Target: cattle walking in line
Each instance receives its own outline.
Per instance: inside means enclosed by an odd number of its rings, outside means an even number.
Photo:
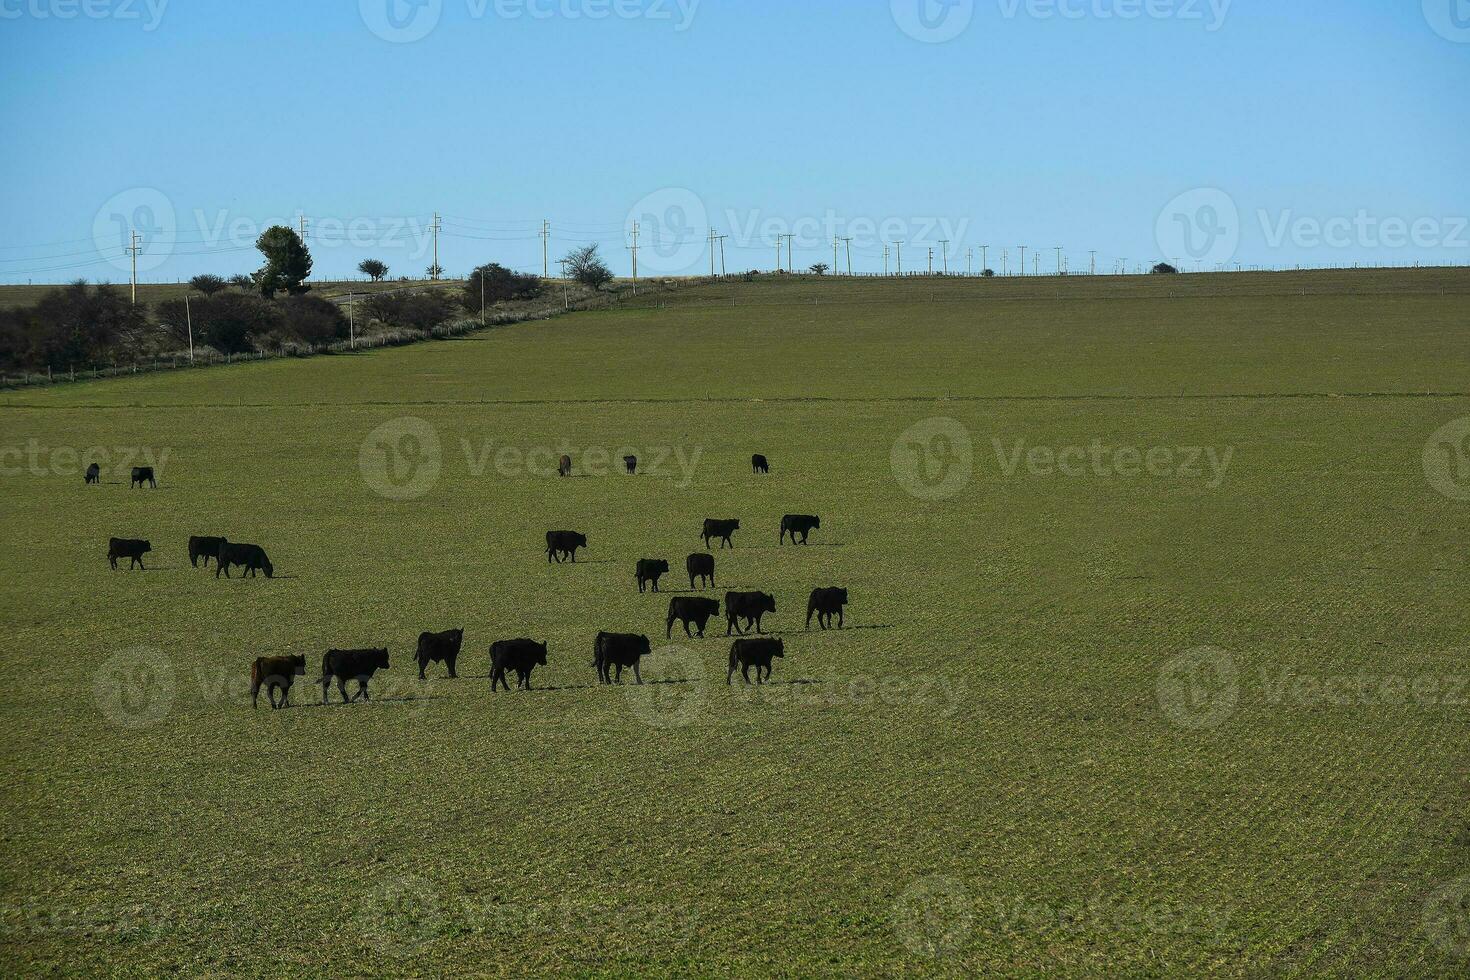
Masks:
[[[766,457],[760,454],[755,454],[752,458],[752,464],[753,472],[757,474],[769,474],[769,464]]]
[[[432,663],[444,663],[451,679],[457,678],[457,659],[461,651],[463,636],[463,629],[454,629],[442,632],[422,632],[419,638],[416,654],[420,680],[427,680],[425,672],[428,665]]]
[[[809,629],[813,614],[817,615],[819,626],[824,630],[830,628],[832,615],[836,615],[838,619],[838,629],[842,628],[844,620],[844,608],[848,601],[848,590],[844,588],[816,588],[810,595],[805,626]]]
[[[497,641],[490,648],[491,663],[492,693],[503,683],[507,692],[511,689],[506,676],[508,670],[514,670],[518,677],[518,689],[531,691],[531,676],[535,666],[547,666],[547,644],[527,639]]]
[[[716,538],[720,539],[722,548],[729,546],[733,549],[732,534],[740,528],[740,520],[722,520],[706,519],[703,526],[702,537],[708,551],[712,539]]]
[[[546,551],[549,564],[554,560],[559,564],[568,558],[575,564],[577,549],[587,548],[587,539],[585,535],[571,531],[548,531],[546,535]]]
[[[659,581],[662,576],[668,574],[670,569],[669,564],[666,560],[643,559],[637,563],[636,574],[639,592],[643,594],[650,582],[654,593],[660,592]]]
[[[809,515],[785,515],[781,521],[780,543],[784,545],[786,536],[790,534],[792,543],[796,545],[798,535],[800,535],[800,543],[805,545],[810,531],[821,527],[820,517]]]
[[[593,665],[597,668],[600,683],[607,685],[621,682],[622,671],[631,666],[637,685],[642,684],[639,666],[642,657],[651,654],[651,644],[647,636],[628,634],[613,634],[600,632],[595,640]],[[615,680],[612,671],[616,668]]]
[[[761,638],[757,639],[738,639],[732,644],[727,675],[727,686],[732,683],[733,675],[738,667],[746,684],[751,684],[749,671],[752,666],[756,668],[756,684],[762,684],[771,677],[773,658],[784,658],[784,642],[780,639]]]
[[[100,484],[100,467],[98,463],[92,462],[88,467],[85,473],[85,485]]]
[[[190,536],[188,544],[188,552],[191,565],[197,568],[201,557],[206,568],[212,558],[218,565],[218,558],[221,547],[229,542],[224,537],[204,536]]]
[[[774,596],[759,592],[727,592],[725,598],[725,606],[727,625],[727,637],[735,630],[742,634],[748,633],[752,624],[759,635],[762,631],[762,617],[768,613],[774,614],[777,610]],[[743,630],[737,620],[746,620]]]
[[[388,649],[367,649],[349,651],[329,650],[323,655],[321,680],[322,704],[326,705],[331,681],[335,679],[343,704],[360,699],[369,700],[368,683],[377,671],[390,669]],[[359,682],[359,691],[349,699],[345,686],[350,679]]]
[[[699,597],[674,597],[670,599],[666,627],[666,639],[672,639],[672,626],[676,620],[681,621],[687,636],[693,636],[690,629],[691,622],[697,627],[697,637],[703,638],[707,624],[713,618],[719,615],[720,605],[717,600]]]
[[[712,589],[715,585],[715,560],[713,555],[704,553],[695,553],[688,556],[686,560],[686,568],[689,576],[691,589],[703,588],[706,580]],[[696,579],[700,584],[696,587]]]
[[[560,458],[558,470],[560,476],[564,478],[572,475],[572,461],[569,455],[564,455]]]
[[[273,577],[273,566],[265,552],[260,546],[251,544],[236,544],[225,542],[218,549],[216,564],[216,579],[222,571],[226,578],[230,578],[230,567],[235,566],[243,566],[244,570],[242,577],[256,577],[258,571],[263,571],[268,579]]]
[[[636,475],[638,462],[637,456],[630,455],[623,458],[627,475]]]
[[[306,656],[259,657],[252,663],[251,676],[252,708],[258,708],[258,692],[262,686],[266,686],[270,705],[273,710],[287,707],[294,676],[304,676],[306,667]],[[277,691],[282,693],[278,704],[276,699]]]
[[[152,488],[157,488],[157,483],[152,466],[145,466],[143,467],[134,467],[131,472],[131,477],[130,488],[134,487],[141,488],[145,482]]]
[[[143,561],[143,556],[151,551],[151,544],[145,540],[111,538],[109,542],[108,557],[111,568],[116,570],[118,559],[123,558],[129,559],[129,570],[135,565],[146,570]]]

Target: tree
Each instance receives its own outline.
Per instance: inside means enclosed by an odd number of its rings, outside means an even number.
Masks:
[[[239,353],[255,348],[254,339],[271,337],[283,328],[282,306],[255,295],[230,292],[224,292],[193,301],[188,311],[183,300],[172,300],[159,304],[157,311],[158,319],[180,343],[184,342],[187,319],[192,316],[194,343],[210,346],[223,353]]]
[[[189,283],[190,287],[194,290],[208,296],[221,291],[226,288],[227,284],[225,280],[217,275],[207,274],[193,276]]]
[[[251,276],[243,274],[237,274],[230,277],[228,281],[230,285],[235,287],[243,291],[248,291],[255,287]]]
[[[504,301],[535,298],[541,294],[543,288],[540,278],[534,275],[517,273],[497,263],[491,263],[475,269],[466,281],[462,297],[463,307],[472,312],[479,312],[483,300],[486,304]]]
[[[995,276],[994,270],[990,268],[985,268],[982,273],[982,277],[987,278],[991,278]]]
[[[429,266],[426,270],[426,278],[433,280],[439,279],[443,274],[443,267],[436,263]]]
[[[373,282],[382,281],[387,275],[389,271],[388,265],[378,259],[367,259],[358,264],[358,271],[370,277]]]
[[[567,254],[564,260],[567,265],[568,273],[574,281],[594,291],[599,290],[613,280],[613,274],[601,258],[598,251],[598,247],[595,243],[578,249],[574,249]]]
[[[256,245],[266,259],[266,264],[254,274],[253,279],[262,296],[269,300],[280,290],[296,296],[309,290],[303,283],[310,274],[313,263],[309,252],[295,230],[287,226],[277,225],[266,230],[258,239]]]
[[[810,267],[810,272],[815,275],[822,276],[828,272],[829,266],[824,263],[816,263]]]
[[[1161,262],[1151,269],[1151,274],[1177,274],[1179,270],[1170,264]]]
[[[418,291],[398,291],[375,293],[363,301],[363,309],[369,317],[388,325],[408,329],[427,331],[451,318],[455,312],[454,302],[444,289],[425,289]]]

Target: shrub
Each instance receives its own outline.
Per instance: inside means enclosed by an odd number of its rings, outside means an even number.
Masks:
[[[207,296],[212,295],[225,289],[227,285],[226,281],[217,275],[207,274],[202,274],[193,277],[189,282],[190,288]]]
[[[483,302],[487,304],[505,301],[535,298],[543,292],[543,284],[538,276],[518,273],[497,263],[491,263],[475,269],[467,280],[463,291],[462,302],[467,311],[477,312],[481,309],[483,284]]]

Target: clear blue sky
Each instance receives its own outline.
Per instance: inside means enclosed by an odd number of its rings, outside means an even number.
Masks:
[[[904,270],[920,269],[948,237],[951,270],[987,245],[990,266],[1015,272],[1022,243],[1051,272],[1059,244],[1072,272],[1138,262],[1180,258],[1186,266],[1470,263],[1470,0],[1232,0],[353,0],[0,0],[0,124],[7,136],[0,183],[0,282],[127,279],[123,240],[132,225],[144,232],[144,280],[249,271],[259,264],[252,239],[265,225],[305,214],[318,276],[346,274],[369,255],[416,276],[428,265],[429,216],[444,214],[440,259],[449,275],[489,260],[540,271],[539,221],[551,219],[553,259],[578,242],[599,241],[617,271],[628,270],[628,226],[640,220],[645,273],[708,270],[707,227],[723,235],[729,268],[771,267],[779,234],[795,233],[795,265],[832,260],[831,237],[852,236],[857,271],[882,271],[884,241],[903,241]]]

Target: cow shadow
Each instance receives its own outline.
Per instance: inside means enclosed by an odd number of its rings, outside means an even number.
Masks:
[[[814,625],[798,630],[790,631],[796,634],[818,632],[835,633],[853,631],[889,630],[897,628],[890,624],[874,624],[854,625],[850,624],[840,627],[834,625],[823,631],[819,626]]]

